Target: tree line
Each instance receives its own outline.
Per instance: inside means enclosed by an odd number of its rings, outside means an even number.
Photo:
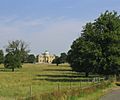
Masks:
[[[14,41],[9,41],[7,47],[6,45],[6,50],[5,50],[7,54],[4,56],[4,54],[3,50],[0,50],[0,64],[4,64],[4,67],[9,69],[13,69],[11,70],[14,71],[16,67],[17,68],[21,68],[23,63],[36,63],[37,61],[37,56],[36,58],[34,54],[29,54],[30,50],[29,49],[29,45],[25,42],[21,40],[16,40]],[[55,58],[52,63],[55,64],[57,64],[57,66],[62,63],[68,62],[66,61],[67,55],[66,53],[61,53],[60,58],[59,56],[55,56]]]

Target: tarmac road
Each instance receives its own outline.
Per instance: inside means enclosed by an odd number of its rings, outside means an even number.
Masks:
[[[120,100],[120,89],[116,90],[115,90],[109,93],[102,97],[101,98],[100,100]]]

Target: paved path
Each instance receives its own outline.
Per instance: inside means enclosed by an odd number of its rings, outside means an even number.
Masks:
[[[116,90],[114,90],[101,98],[100,100],[120,100],[120,89]]]

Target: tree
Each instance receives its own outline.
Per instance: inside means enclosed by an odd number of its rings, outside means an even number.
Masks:
[[[66,63],[67,61],[67,54],[65,53],[61,53],[60,58],[60,62],[62,63]]]
[[[25,62],[25,60],[29,51],[28,48],[28,46],[24,41],[20,40],[16,40],[14,41],[8,42],[8,45],[6,49],[7,54],[6,54],[4,62],[4,66],[5,68],[9,68],[12,69],[13,72],[15,68],[19,68],[22,67],[21,63]]]
[[[10,41],[9,40],[8,45],[6,49],[7,52],[12,52],[19,51],[20,53],[20,58],[22,63],[26,62],[28,54],[30,51],[28,48],[28,44],[25,42],[21,40],[17,40],[13,41]]]
[[[52,63],[57,65],[57,66],[61,63],[60,58],[61,57],[56,56],[54,60],[53,59]]]
[[[4,55],[3,50],[0,50],[0,63],[1,65],[4,61]]]
[[[30,63],[35,63],[36,62],[36,58],[35,58],[34,54],[30,54],[29,56],[28,54],[27,62]]]
[[[14,73],[14,69],[17,68],[21,68],[22,66],[21,67],[21,62],[20,58],[19,51],[15,51],[17,52],[12,53],[14,52],[8,52],[10,53],[6,54],[4,62],[4,67],[9,69],[13,69],[12,70]]]
[[[86,24],[82,32],[81,37],[80,37],[74,41],[68,53],[68,60],[72,68],[76,70],[74,71],[86,72],[87,68],[89,69],[89,72],[92,72],[104,75],[110,75],[119,74],[120,68],[120,30],[120,16],[115,11],[111,12],[107,11],[105,13],[101,14],[99,18],[97,18],[94,22]]]
[[[89,73],[94,71],[94,66],[92,65],[95,65],[95,60],[93,59],[95,59],[94,55],[95,51],[95,45],[93,43],[83,40],[85,39],[81,37],[77,39],[76,39],[73,43],[71,47],[71,51],[70,49],[68,53],[68,59],[67,57],[69,64],[70,62],[70,64],[72,68],[72,70],[76,71],[77,72],[85,72],[86,76],[87,78],[89,74]]]

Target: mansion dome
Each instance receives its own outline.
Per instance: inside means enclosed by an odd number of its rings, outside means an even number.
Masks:
[[[50,55],[48,51],[46,51],[45,50],[44,55]]]

